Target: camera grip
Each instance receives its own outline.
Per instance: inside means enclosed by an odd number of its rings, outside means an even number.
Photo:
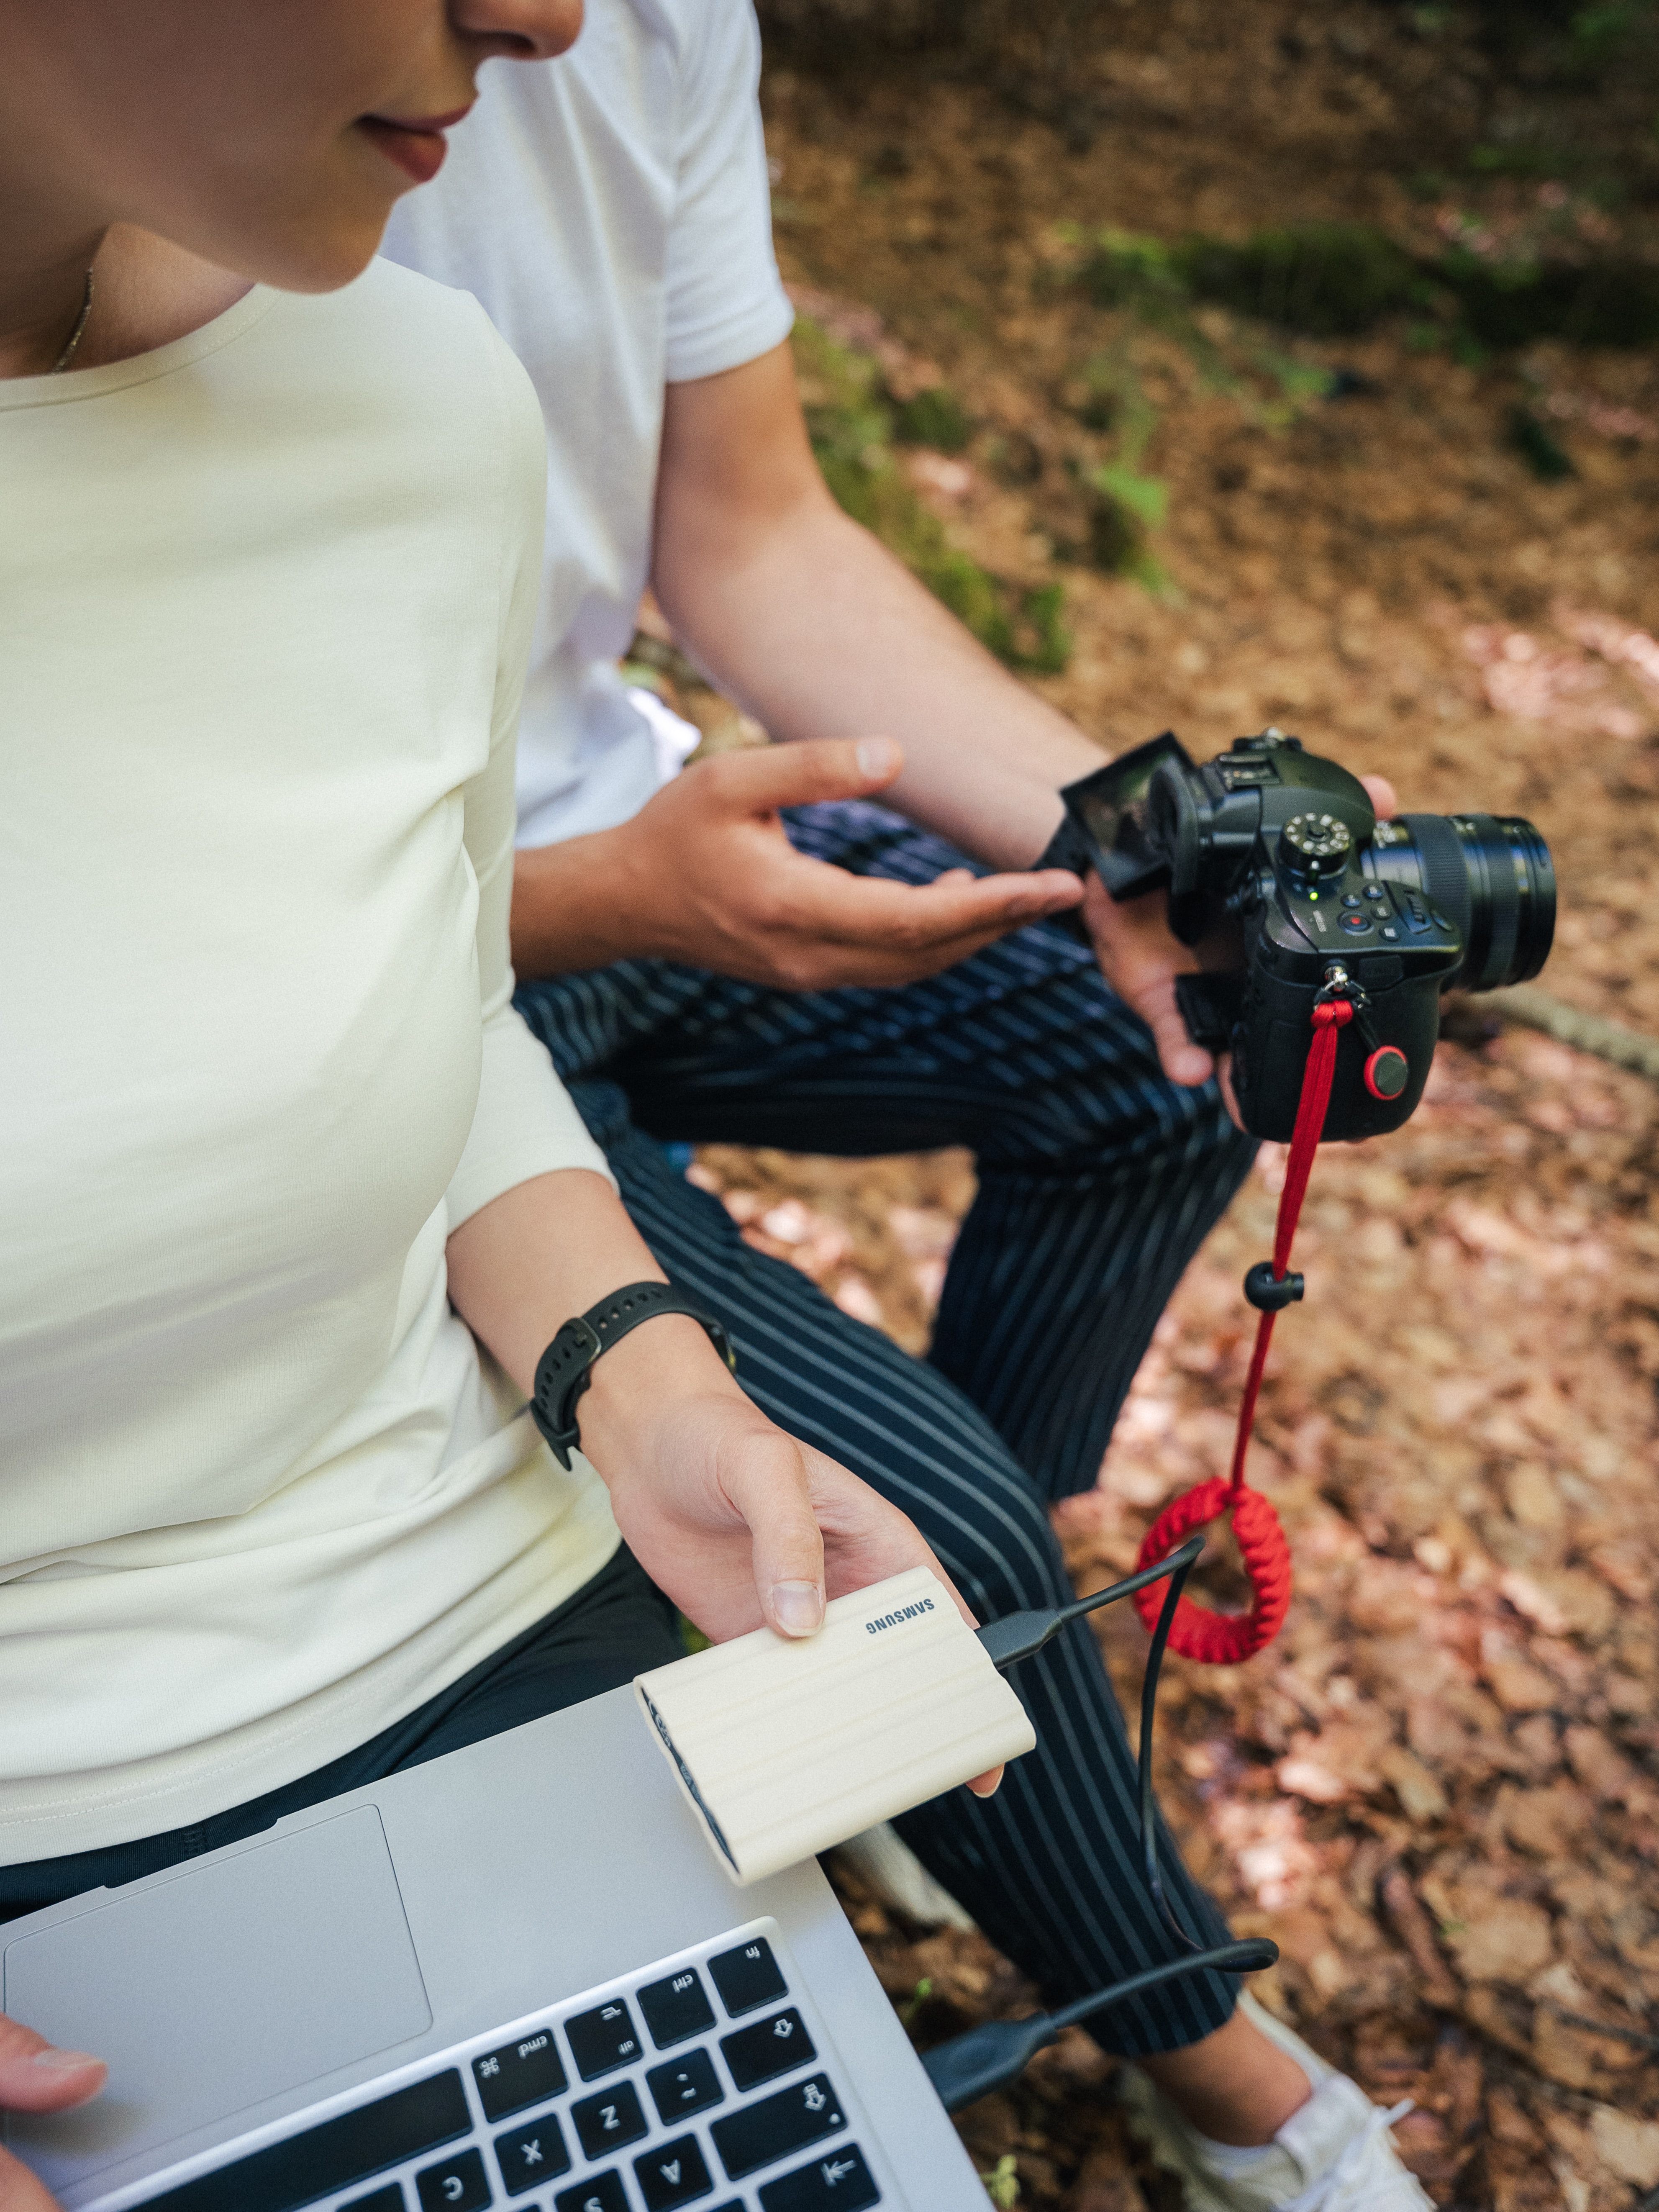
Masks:
[[[1200,972],[1179,975],[1176,980],[1176,1005],[1193,1044],[1214,1054],[1230,1049],[1233,1030],[1243,1013],[1244,988],[1243,977],[1225,973]]]

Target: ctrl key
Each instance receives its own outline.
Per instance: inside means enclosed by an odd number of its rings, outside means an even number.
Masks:
[[[479,2151],[468,2148],[421,2172],[416,2177],[416,2192],[422,2212],[483,2212],[494,2201]]]
[[[880,2192],[857,2145],[843,2145],[814,2162],[763,2186],[759,2193],[763,2212],[861,2212],[881,2203]]]

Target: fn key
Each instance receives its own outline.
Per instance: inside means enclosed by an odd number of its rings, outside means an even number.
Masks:
[[[763,2212],[865,2212],[880,2203],[880,2193],[856,2145],[843,2145],[814,2162],[763,2186],[759,2193]]]

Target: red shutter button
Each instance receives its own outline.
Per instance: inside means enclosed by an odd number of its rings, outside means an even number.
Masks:
[[[1409,1071],[1407,1057],[1397,1047],[1383,1046],[1373,1051],[1364,1064],[1364,1079],[1367,1090],[1376,1098],[1386,1102],[1396,1099],[1405,1090]]]

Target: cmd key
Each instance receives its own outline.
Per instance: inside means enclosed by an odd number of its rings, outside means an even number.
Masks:
[[[494,2123],[537,2103],[547,2101],[565,2089],[566,2077],[551,2030],[544,2028],[472,2060],[472,2072],[486,2120]]]
[[[665,2049],[713,2027],[715,2017],[699,1973],[692,1967],[638,1990],[638,2002],[657,2048]]]

